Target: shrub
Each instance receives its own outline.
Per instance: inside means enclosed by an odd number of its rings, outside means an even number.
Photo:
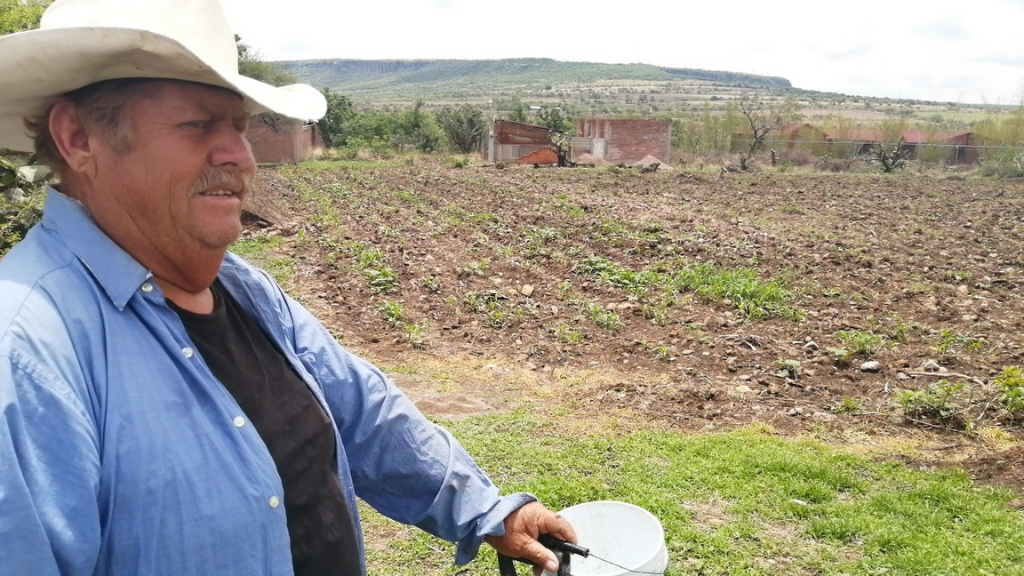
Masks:
[[[25,233],[41,218],[43,202],[45,197],[45,183],[50,175],[50,170],[43,166],[33,165],[33,158],[25,156],[0,156],[0,257],[8,251],[23,238]]]
[[[1021,418],[1024,414],[1024,373],[1019,366],[1006,366],[994,379],[994,383],[1002,390],[999,399],[1013,419]]]
[[[966,428],[969,422],[961,416],[961,394],[970,392],[970,388],[963,384],[939,380],[920,390],[898,390],[894,397],[897,404],[908,417],[912,417],[937,420],[949,425],[959,428]]]

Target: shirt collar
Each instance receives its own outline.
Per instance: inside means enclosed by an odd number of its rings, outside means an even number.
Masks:
[[[97,225],[83,205],[53,188],[49,188],[44,207],[42,225],[58,237],[91,273],[118,310],[123,310],[130,298],[152,274],[109,238]]]

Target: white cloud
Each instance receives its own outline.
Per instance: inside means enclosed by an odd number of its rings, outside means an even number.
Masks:
[[[788,77],[796,87],[849,94],[947,100],[1010,102],[1024,75],[1018,27],[1024,14],[1024,0],[975,0],[968,6],[948,0],[863,0],[848,5],[808,0],[739,0],[693,3],[665,0],[629,3],[607,1],[494,3],[463,0],[385,0],[341,3],[309,0],[290,0],[285,4],[263,0],[222,0],[237,33],[269,59],[353,58],[368,59],[552,57],[557,59],[619,63],[638,62],[668,66],[726,70]]]

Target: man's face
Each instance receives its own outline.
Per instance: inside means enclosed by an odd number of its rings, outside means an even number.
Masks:
[[[239,96],[227,90],[196,84],[168,81],[152,93],[135,102],[128,112],[132,146],[128,152],[119,154],[101,138],[97,145],[95,191],[85,201],[99,225],[130,253],[139,258],[152,251],[169,260],[180,260],[196,250],[223,249],[237,239],[241,231],[240,215],[244,198],[248,193],[248,183],[255,172],[255,163],[249,145],[243,136],[249,117]]]

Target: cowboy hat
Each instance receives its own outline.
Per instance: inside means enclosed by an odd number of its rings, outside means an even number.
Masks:
[[[236,40],[218,0],[57,0],[44,12],[39,29],[0,37],[0,148],[31,152],[34,147],[23,126],[23,117],[42,114],[55,96],[99,81],[120,78],[161,78],[191,81],[227,88],[241,95],[255,114],[271,111],[286,116],[306,120],[320,119],[326,112],[325,97],[312,86],[301,84],[276,87],[238,74]]]

